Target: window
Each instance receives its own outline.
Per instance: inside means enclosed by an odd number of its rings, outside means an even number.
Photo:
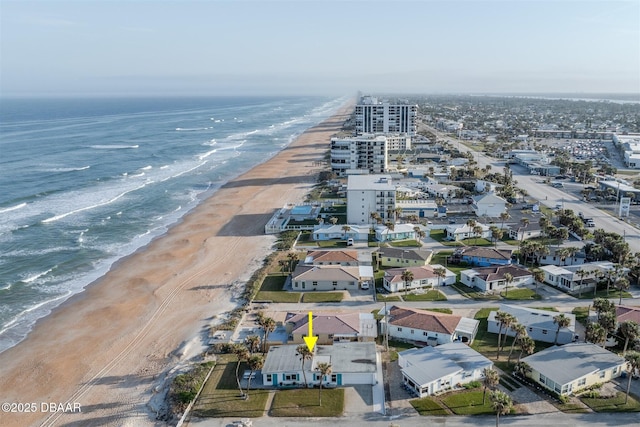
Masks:
[[[332,374],[331,377],[331,382],[337,382],[337,374]]]
[[[313,281],[312,284],[313,286],[317,286],[318,284],[318,282],[317,281]]]
[[[586,383],[586,378],[581,378],[578,382],[578,387],[584,386]]]
[[[266,377],[266,381],[267,383],[271,383],[272,381],[272,374],[267,374]]]
[[[335,288],[338,284],[337,281],[333,281],[332,283]]]
[[[402,332],[402,328],[401,327],[397,327],[397,331],[400,332]]]
[[[410,334],[414,334],[414,330],[412,328],[410,331]]]
[[[601,371],[599,374],[599,378],[605,378],[606,373],[605,371]]]
[[[295,282],[294,283],[294,287],[296,287],[297,288],[299,284],[297,281]]]
[[[546,384],[547,383],[547,379],[544,375],[540,374],[539,378],[539,382],[543,384]]]
[[[424,331],[423,332],[423,336],[428,336],[428,332]]]
[[[547,330],[544,330],[543,328],[542,333],[544,335],[548,334],[547,333]]]
[[[284,374],[284,380],[287,381],[294,381],[298,379],[298,374]]]

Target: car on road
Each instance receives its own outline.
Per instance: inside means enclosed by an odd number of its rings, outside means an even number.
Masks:
[[[354,240],[353,238],[349,238],[347,241],[347,246],[353,246],[354,244]]]

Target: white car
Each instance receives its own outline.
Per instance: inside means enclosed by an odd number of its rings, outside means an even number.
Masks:
[[[368,290],[370,286],[369,282],[368,281],[364,281],[360,284],[360,288],[363,290]]]

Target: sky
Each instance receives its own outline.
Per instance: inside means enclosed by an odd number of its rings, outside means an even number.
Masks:
[[[348,95],[356,92],[421,94],[438,93],[640,93],[640,0],[585,0],[466,0],[367,0],[345,1],[334,0],[260,1],[228,0],[132,1],[89,0],[75,1],[39,0],[0,0],[0,96],[185,95]]]

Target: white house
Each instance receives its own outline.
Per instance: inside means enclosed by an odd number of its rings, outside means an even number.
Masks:
[[[462,240],[470,238],[484,238],[488,239],[491,238],[491,232],[489,227],[483,224],[477,223],[475,225],[481,227],[482,231],[478,234],[474,234],[473,228],[466,224],[462,225],[458,224],[448,225],[445,229],[445,235],[447,240],[456,241]]]
[[[557,324],[555,324],[553,318],[562,313],[504,304],[501,303],[499,311],[505,312],[511,314],[516,317],[518,323],[525,326],[527,331],[528,336],[537,341],[554,343],[557,329]],[[558,334],[558,344],[565,344],[571,342],[575,339],[575,315],[571,313],[563,313],[566,317],[570,319],[570,326],[561,328]],[[496,319],[496,311],[491,311],[488,317],[488,332],[498,334],[499,332],[499,323]],[[507,335],[512,337],[516,334],[511,328],[506,331]],[[505,334],[504,327],[501,333]]]
[[[500,214],[506,210],[506,200],[498,196],[494,193],[487,193],[481,195],[472,197],[473,200],[472,207],[477,217],[489,217],[496,218],[500,216]]]
[[[427,265],[396,268],[385,270],[383,280],[383,287],[388,291],[393,293],[404,291],[408,292],[416,289],[443,286],[455,284],[456,280],[456,274],[440,265],[435,264],[431,265]],[[407,269],[413,276],[413,280],[408,284],[401,277]],[[445,277],[439,277],[434,270],[440,268],[444,271]]]
[[[351,238],[355,241],[367,242],[370,229],[369,225],[348,225],[349,229],[345,229],[345,224],[338,224],[334,225],[330,224],[322,224],[314,226],[313,236],[313,240],[317,241],[336,240],[346,240]]]
[[[464,270],[460,272],[460,281],[464,284],[470,287],[479,289],[484,292],[500,292],[508,288],[516,287],[534,283],[533,275],[529,270],[512,265],[501,266],[497,265],[494,266]],[[512,283],[507,283],[505,275],[508,273],[512,278]]]
[[[380,310],[379,314],[384,316],[380,322],[381,332],[386,334],[390,337],[406,341],[422,342],[434,346],[459,341],[471,344],[476,336],[479,324],[479,320],[454,315],[424,310],[392,306],[386,313],[384,308]],[[390,325],[387,330],[387,323]]]
[[[550,253],[543,255],[538,258],[538,263],[541,265],[571,266],[573,266],[584,264],[586,260],[585,252],[581,251],[576,252],[573,256],[563,257],[557,254],[557,251],[563,248],[550,248]]]
[[[404,224],[396,224],[392,229],[388,227],[383,225],[379,225],[375,227],[375,232],[376,240],[382,242],[388,241],[405,240],[413,239],[418,241],[417,236],[415,229],[416,227],[423,228],[414,224]]]
[[[497,189],[502,187],[502,185],[501,184],[497,184],[493,182],[482,180],[476,180],[475,189],[476,192],[480,193],[491,192],[495,192]]]
[[[378,213],[384,222],[395,220],[396,196],[396,192],[390,175],[350,175],[348,178],[347,189],[347,224],[370,224],[372,221],[371,213]]]
[[[436,347],[426,346],[428,347],[410,349],[398,353],[398,363],[402,373],[404,384],[419,397],[432,395],[442,391],[458,387],[463,384],[482,379],[484,368],[490,368],[494,365],[490,360],[463,343],[456,342],[441,345]]]
[[[305,363],[304,374],[300,356],[297,352],[298,344],[270,346],[261,372],[263,385],[267,387],[304,387],[306,377],[308,387],[318,385],[322,380],[323,386],[345,386],[363,384],[374,385],[377,380],[377,358],[375,342],[350,342],[346,343],[335,343],[331,345],[319,345],[315,347],[313,358]],[[332,373],[323,378],[316,369],[318,363],[329,363],[332,368]]]
[[[625,359],[592,343],[572,343],[559,346],[553,346],[531,355],[522,359],[529,367],[530,371],[526,375],[537,383],[550,390],[562,395],[569,395],[594,384],[607,382],[614,378],[619,377],[626,366]]]
[[[592,289],[597,285],[600,275],[613,270],[617,264],[607,261],[601,261],[599,262],[586,263],[579,265],[564,266],[548,265],[541,266],[540,269],[544,272],[545,276],[544,282],[558,288],[571,292],[581,292]],[[623,269],[622,272],[629,270]],[[580,273],[581,270],[585,273]]]

